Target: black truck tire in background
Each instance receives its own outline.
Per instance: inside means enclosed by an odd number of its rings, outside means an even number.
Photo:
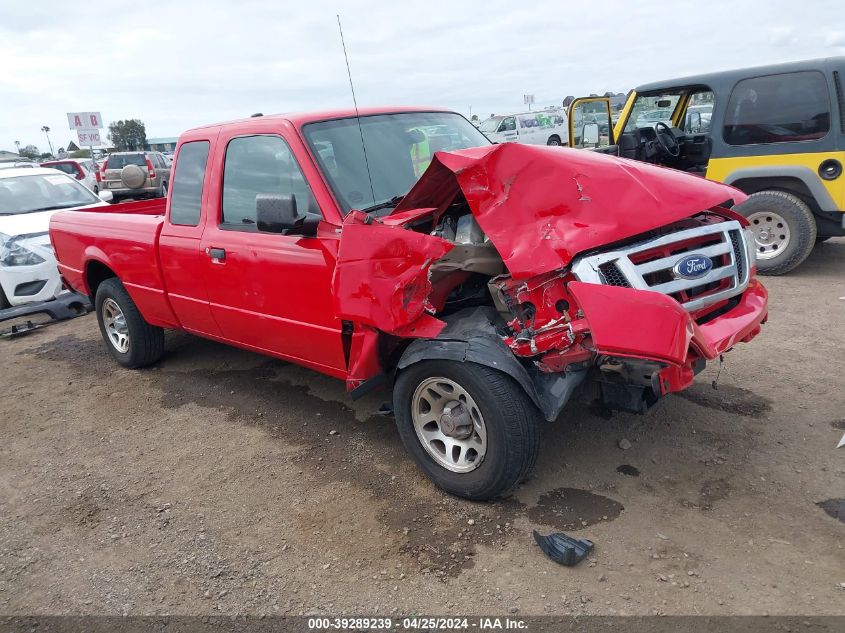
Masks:
[[[751,220],[751,229],[755,230],[753,218],[771,212],[781,217],[788,227],[790,236],[789,241],[782,251],[768,259],[757,259],[757,268],[761,275],[781,275],[793,270],[808,257],[816,243],[817,228],[814,216],[808,205],[794,194],[778,190],[767,190],[751,194],[746,201],[736,206],[734,210]]]
[[[100,330],[106,347],[117,362],[126,368],[137,368],[147,366],[159,360],[164,352],[164,333],[163,328],[152,326],[145,321],[125,288],[118,278],[112,277],[99,284],[95,299],[95,309]],[[128,349],[122,353],[111,341],[104,318],[104,305],[111,305],[110,301],[116,303],[124,319],[129,342]]]
[[[435,484],[447,492],[470,500],[481,501],[505,496],[523,481],[535,464],[539,452],[542,417],[523,389],[511,378],[503,373],[477,363],[442,360],[427,360],[412,365],[399,372],[394,389],[394,410],[400,438],[419,466]],[[465,391],[477,405],[486,428],[487,448],[479,466],[469,472],[452,472],[438,463],[423,445],[415,428],[412,410],[415,393],[420,385],[433,377],[440,377],[457,385]]]

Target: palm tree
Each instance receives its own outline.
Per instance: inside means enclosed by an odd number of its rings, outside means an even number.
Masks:
[[[15,139],[14,143],[16,147],[17,153],[20,154],[20,141],[16,140]]]
[[[53,151],[52,144],[50,140],[49,135],[50,127],[45,125],[41,127],[41,132],[42,130],[45,134],[47,138],[51,156],[53,155]]]

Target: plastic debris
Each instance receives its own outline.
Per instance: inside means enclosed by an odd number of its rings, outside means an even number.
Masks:
[[[553,533],[546,536],[541,535],[537,530],[533,530],[533,536],[537,544],[548,557],[559,564],[566,566],[574,566],[583,560],[592,550],[594,546],[593,542],[587,539],[575,539],[563,533]]]

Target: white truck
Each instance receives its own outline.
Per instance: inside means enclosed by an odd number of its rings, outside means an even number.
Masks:
[[[559,146],[568,144],[568,124],[566,111],[562,107],[543,110],[506,115],[494,115],[482,122],[479,127],[480,131],[486,135],[493,143],[515,142],[527,144]]]

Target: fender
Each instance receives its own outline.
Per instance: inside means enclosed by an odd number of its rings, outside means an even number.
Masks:
[[[496,332],[494,323],[498,320],[496,311],[487,307],[479,307],[460,311],[443,319],[447,325],[435,339],[416,339],[407,347],[396,366],[397,371],[424,360],[449,360],[459,362],[471,362],[486,366],[509,375],[519,384],[548,421],[554,421],[571,397],[575,389],[586,378],[586,369],[561,373],[544,373],[533,369],[529,370],[518,361]]]
[[[742,168],[731,171],[724,177],[723,182],[730,185],[738,181],[746,179],[769,178],[793,178],[802,182],[813,196],[822,211],[838,211],[837,206],[829,192],[821,182],[817,173],[808,167],[796,165],[780,165],[778,166],[766,166]]]

